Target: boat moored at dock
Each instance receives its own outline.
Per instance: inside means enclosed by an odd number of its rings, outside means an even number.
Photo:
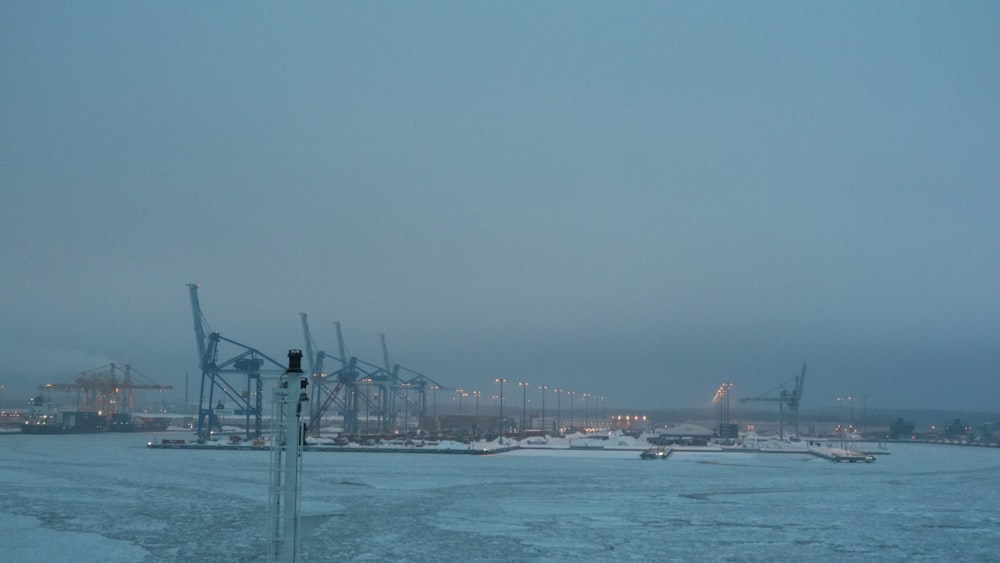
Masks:
[[[655,460],[658,459],[666,459],[671,452],[671,448],[667,447],[651,447],[640,454],[641,459]]]
[[[814,447],[809,447],[809,453],[816,456],[836,462],[859,463],[873,463],[876,459],[874,455],[863,453],[842,448],[830,447]]]

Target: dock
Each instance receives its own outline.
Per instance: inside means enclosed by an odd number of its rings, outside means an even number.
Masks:
[[[352,453],[399,453],[432,454],[490,455],[508,452],[520,448],[515,444],[504,445],[490,444],[463,444],[455,443],[440,447],[433,445],[337,445],[328,444],[303,446],[303,452]],[[240,451],[271,451],[271,445],[258,441],[250,443],[199,442],[193,441],[163,439],[160,443],[147,442],[146,447],[152,449],[191,450]]]

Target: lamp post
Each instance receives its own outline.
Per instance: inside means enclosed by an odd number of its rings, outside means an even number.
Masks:
[[[463,403],[462,399],[465,393],[466,392],[462,389],[457,389],[454,391],[458,394],[459,402],[459,415],[463,415]]]
[[[585,432],[586,428],[590,426],[590,418],[589,403],[589,399],[591,395],[588,393],[583,393],[583,397],[585,401],[584,420]]]
[[[501,437],[503,434],[503,383],[508,380],[505,378],[496,378],[495,382],[499,383],[500,390],[499,397],[499,430]]]
[[[369,407],[371,399],[370,386],[371,382],[371,378],[365,378],[361,380],[365,386],[364,398],[365,396],[365,433],[366,435],[370,434],[370,409]]]
[[[546,391],[548,390],[548,386],[542,385],[537,388],[542,391],[542,404],[541,425],[544,433],[545,429],[546,431],[545,407]]]
[[[526,390],[529,384],[530,383],[526,381],[522,381],[517,384],[522,387],[523,394],[522,410],[522,414],[520,428],[520,433],[523,438],[526,427]]]
[[[844,429],[843,424],[843,405],[844,397],[837,397],[836,399],[838,407],[838,426],[842,433]]]
[[[569,396],[569,420],[568,427],[572,430],[574,426],[574,422],[573,407],[575,391],[568,391],[566,392]]]
[[[479,399],[481,395],[481,392],[477,390],[473,390],[471,394],[475,397],[476,405],[475,410],[475,414],[478,418],[479,412]]]
[[[402,385],[404,388],[404,413],[403,432],[404,436],[408,435],[409,429],[409,400],[408,395],[410,384],[408,383],[403,383]]]
[[[557,409],[556,432],[557,435],[561,435],[562,431],[561,420],[561,394],[563,390],[559,388],[552,389],[557,397]]]
[[[441,387],[437,385],[434,385],[429,388],[433,391],[432,398],[432,413],[436,421],[437,418],[436,405],[436,396],[437,392]]]
[[[604,421],[607,417],[606,400],[606,396],[600,396],[601,403],[600,416],[599,418]]]
[[[854,431],[854,396],[848,396],[846,400],[850,401],[850,420],[849,418],[850,425],[849,427],[852,432]]]

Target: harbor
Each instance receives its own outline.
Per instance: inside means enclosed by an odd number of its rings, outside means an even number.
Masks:
[[[665,461],[640,460],[641,450],[517,448],[498,455],[423,455],[353,452],[338,456],[305,450],[302,462],[302,520],[302,560],[370,560],[373,554],[425,562],[444,552],[461,561],[483,561],[485,552],[520,561],[592,561],[596,556],[638,561],[703,559],[705,533],[726,534],[727,540],[711,547],[713,560],[764,561],[791,549],[803,560],[990,560],[996,549],[999,496],[992,485],[998,450],[904,443],[893,446],[892,454],[873,464],[834,463],[809,454],[728,453],[676,447]],[[261,515],[267,512],[269,454],[266,449],[150,449],[144,444],[183,433],[120,434],[111,432],[84,436],[7,434],[2,438],[5,493],[0,500],[0,535],[9,561],[58,559],[59,548],[80,550],[79,560],[126,561],[260,561],[265,545]],[[668,549],[649,538],[668,534],[672,538]],[[96,501],[112,519],[92,515]],[[856,537],[846,558],[844,536]],[[879,510],[858,511],[866,502]]]
[[[655,434],[634,437],[617,432],[609,432],[602,435],[575,435],[542,439],[534,438],[520,441],[508,438],[489,441],[464,442],[449,440],[398,439],[364,443],[342,440],[307,441],[302,447],[302,452],[317,453],[428,454],[497,455],[519,450],[581,452],[591,454],[633,452],[641,459],[668,459],[674,452],[718,455],[727,454],[774,454],[809,455],[836,462],[871,463],[877,459],[875,453],[886,456],[891,452],[886,445],[863,442],[848,444],[813,439],[805,441],[767,439],[756,435],[746,442],[725,446],[713,443],[702,445],[656,445]],[[172,438],[163,438],[147,441],[146,448],[160,450],[268,451],[272,449],[271,441],[262,439],[246,442],[234,436],[229,440],[218,439],[206,441]]]

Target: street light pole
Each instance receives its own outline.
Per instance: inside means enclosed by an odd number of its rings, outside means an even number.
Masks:
[[[555,388],[554,392],[557,396],[557,409],[556,432],[556,436],[561,435],[562,431],[561,418],[561,394],[563,390],[559,388]]]
[[[499,404],[499,432],[502,437],[504,432],[503,425],[503,383],[508,380],[505,378],[496,378],[494,382],[498,382],[500,387]]]
[[[847,398],[850,402],[850,427],[852,434],[855,430],[854,425],[854,396],[848,396]]]
[[[601,394],[601,407],[599,411],[600,415],[596,418],[602,421],[607,422],[608,412],[608,398]]]
[[[541,424],[543,431],[547,430],[546,424],[545,413],[545,407],[546,391],[548,390],[548,386],[542,385],[537,388],[542,391],[542,407]]]
[[[568,425],[571,431],[574,426],[574,422],[573,407],[575,391],[566,391],[570,398],[569,415],[569,423]]]
[[[838,428],[839,426],[842,434],[844,430],[843,423],[843,405],[844,397],[837,397],[836,399],[838,407]]]
[[[523,438],[526,427],[526,389],[529,384],[526,380],[518,383],[518,385],[522,387],[523,394],[522,410],[522,414],[520,428],[520,433]]]
[[[408,383],[403,383],[402,385],[404,388],[404,415],[403,432],[404,436],[408,435],[409,429],[409,402],[408,395],[410,384]]]

